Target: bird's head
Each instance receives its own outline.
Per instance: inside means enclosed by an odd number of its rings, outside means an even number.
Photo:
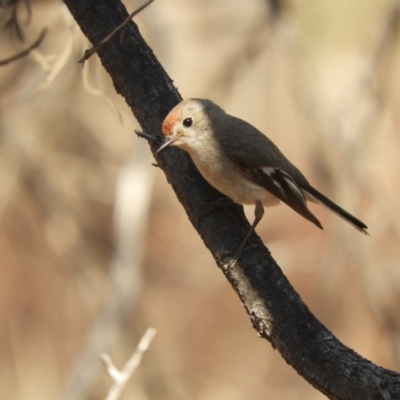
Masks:
[[[210,101],[201,99],[188,99],[183,101],[173,108],[162,123],[162,131],[165,141],[158,150],[158,152],[170,146],[177,146],[189,152],[196,151],[209,136],[213,134],[212,129],[212,122],[215,112],[223,112],[220,108]]]

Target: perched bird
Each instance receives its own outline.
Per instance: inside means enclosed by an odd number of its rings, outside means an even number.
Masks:
[[[201,99],[186,99],[172,109],[163,122],[162,130],[165,140],[157,152],[159,152],[170,146],[176,146],[188,152],[199,171],[212,186],[239,204],[255,204],[255,219],[249,232],[240,247],[238,253],[242,251],[247,240],[261,219],[264,213],[264,206],[272,206],[283,202],[318,227],[323,229],[321,224],[307,207],[307,201],[322,204],[354,226],[358,230],[368,235],[367,226],[358,219],[337,205],[311,186],[304,176],[281,152],[273,142],[249,123],[228,114],[218,106],[209,100]]]

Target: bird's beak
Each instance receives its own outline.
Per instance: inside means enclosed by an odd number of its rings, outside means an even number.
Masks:
[[[157,154],[166,148],[172,145],[176,140],[180,138],[181,134],[178,134],[169,139],[165,139],[164,143],[161,145],[157,151]]]

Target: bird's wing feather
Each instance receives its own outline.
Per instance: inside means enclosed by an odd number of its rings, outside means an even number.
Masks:
[[[235,137],[235,141],[223,134],[218,138],[226,155],[230,160],[237,171],[244,175],[249,179],[267,190],[302,216],[322,229],[322,226],[318,220],[310,211],[307,207],[307,203],[301,188],[302,185],[309,186],[308,182],[298,169],[290,163],[273,142],[251,125],[244,121],[230,116],[227,120],[223,121],[225,128],[232,123],[232,128],[240,131],[241,135]],[[220,132],[217,126],[214,132]]]
[[[368,227],[361,221],[333,202],[321,193],[311,186],[307,186],[302,188],[308,197],[314,201],[326,207],[344,219],[351,224],[357,229],[363,233],[369,235],[367,231]]]
[[[309,185],[308,181],[298,169],[286,158],[275,144],[267,137],[247,122],[235,117],[225,115],[225,118],[217,119],[213,131],[218,136],[218,140],[227,155],[231,156],[233,161],[248,168],[257,169],[267,167],[278,168],[290,175],[297,185]],[[222,133],[227,130],[240,132],[240,135],[235,135],[233,141],[231,135],[226,135]]]
[[[267,190],[302,216],[320,228],[323,229],[321,224],[308,208],[303,192],[293,179],[285,172],[278,168],[274,168],[270,167],[261,169],[254,169],[238,167],[238,164],[234,164],[237,170],[249,179]]]

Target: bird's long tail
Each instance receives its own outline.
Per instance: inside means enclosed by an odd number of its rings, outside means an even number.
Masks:
[[[349,213],[333,202],[311,186],[300,187],[305,193],[308,199],[322,205],[326,207],[348,222],[364,234],[369,235],[367,231],[368,227],[362,222],[358,219]]]

